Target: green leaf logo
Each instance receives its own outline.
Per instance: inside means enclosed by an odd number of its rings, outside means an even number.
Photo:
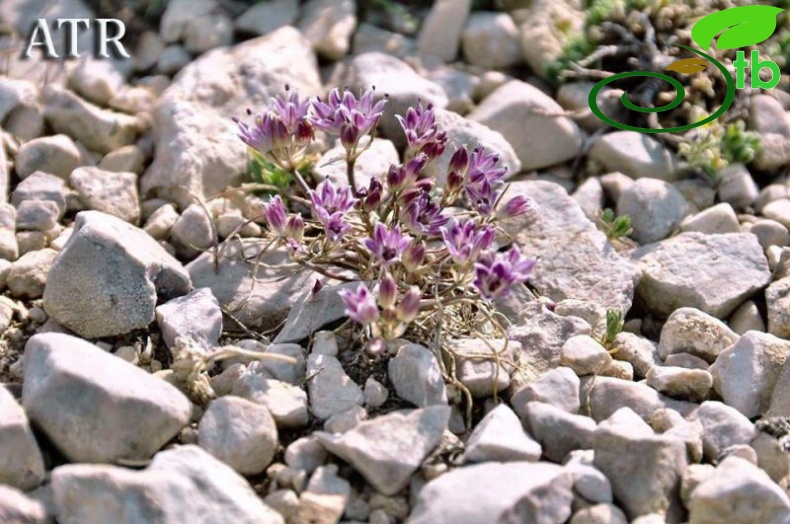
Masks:
[[[692,29],[692,40],[703,49],[709,49],[711,42],[720,32],[725,31],[716,41],[718,49],[722,50],[739,48],[757,44],[771,37],[776,28],[777,23],[776,16],[784,10],[771,6],[755,5],[731,8],[708,15],[697,22]]]

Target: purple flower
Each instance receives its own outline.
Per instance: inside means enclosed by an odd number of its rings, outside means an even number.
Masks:
[[[473,209],[483,216],[490,216],[493,212],[500,192],[493,189],[492,185],[484,184],[478,185],[468,184],[464,186],[464,188],[467,200]]]
[[[269,202],[263,204],[264,216],[271,230],[281,237],[287,237],[286,224],[286,209],[279,195],[272,198]]]
[[[429,235],[436,235],[440,234],[441,228],[447,224],[449,218],[441,214],[441,208],[432,201],[428,192],[423,190],[415,196],[409,198],[401,213],[401,218],[411,232]]]
[[[320,220],[324,221],[323,217],[328,217],[333,214],[338,212],[345,213],[352,209],[356,201],[352,194],[350,187],[346,186],[337,189],[330,180],[326,179],[319,184],[315,191],[310,191],[310,195],[313,213]]]
[[[534,202],[529,198],[522,195],[517,195],[502,206],[500,208],[497,212],[498,219],[506,219],[516,217],[534,212]]]
[[[367,325],[376,321],[379,315],[379,311],[373,296],[364,283],[360,284],[356,291],[345,289],[341,290],[339,294],[346,307],[346,314],[353,320],[363,325]]]
[[[386,97],[378,102],[374,101],[374,90],[369,90],[362,95],[359,100],[348,90],[342,92],[336,88],[330,92],[325,103],[318,98],[311,102],[313,126],[331,135],[339,136],[344,147],[348,150],[353,150],[362,137],[371,133],[381,118],[386,101]]]
[[[447,136],[445,132],[438,129],[435,120],[435,113],[431,103],[425,109],[420,101],[417,108],[410,107],[407,111],[406,116],[396,115],[396,116],[406,136],[408,146],[413,150],[424,154],[431,159],[438,157],[444,152],[447,141]]]
[[[472,185],[480,187],[485,191],[489,191],[500,184],[507,173],[507,169],[498,165],[500,160],[498,155],[492,152],[487,152],[483,147],[476,147],[470,155],[464,146],[456,150],[451,160],[448,173],[448,182],[452,181],[455,186],[465,185],[464,186]]]
[[[489,248],[494,240],[495,235],[495,231],[493,227],[487,225],[481,227],[473,221],[469,220],[460,223],[453,220],[448,227],[442,228],[442,236],[446,247],[450,256],[454,262],[462,266],[476,259],[479,253]]]
[[[395,226],[391,231],[380,222],[375,225],[373,237],[364,239],[363,244],[370,252],[383,266],[387,267],[392,264],[401,260],[403,253],[409,246],[411,238],[407,235],[402,235],[399,226]]]
[[[288,217],[285,228],[285,234],[288,238],[297,242],[302,242],[304,231],[304,222],[300,214],[295,214]]]
[[[391,166],[387,175],[387,183],[391,192],[401,191],[408,188],[415,183],[425,165],[429,162],[425,155],[420,154],[408,161],[405,165],[397,166]]]
[[[475,275],[474,285],[485,299],[494,299],[508,296],[513,285],[526,282],[531,276],[537,259],[524,257],[518,248],[514,246],[507,253],[499,253],[487,252],[481,255],[475,265]]]
[[[255,115],[251,124],[242,121],[236,117],[232,118],[238,127],[240,139],[250,147],[280,164],[291,162],[293,156],[301,152],[314,138],[313,128],[308,118],[308,101],[300,101],[297,92],[291,92],[286,98],[276,97],[272,106],[263,112]],[[248,108],[247,112],[250,117],[254,114]]]
[[[344,212],[335,212],[324,220],[322,220],[328,240],[331,242],[336,242],[343,238],[343,236],[352,228],[344,219]]]

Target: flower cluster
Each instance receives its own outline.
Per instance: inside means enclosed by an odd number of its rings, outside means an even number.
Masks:
[[[339,293],[350,319],[361,326],[372,347],[380,347],[382,342],[410,335],[428,336],[437,324],[455,335],[470,334],[472,319],[494,321],[492,300],[507,296],[514,287],[529,281],[537,260],[525,256],[516,245],[502,252],[502,240],[507,239],[498,222],[535,212],[531,199],[518,194],[505,201],[507,169],[501,166],[498,155],[479,146],[471,150],[462,144],[450,156],[448,134],[437,125],[435,109],[421,104],[396,117],[407,139],[402,163],[371,179],[367,187],[355,188],[353,165],[366,146],[362,138],[373,136],[388,99],[375,99],[372,89],[357,98],[352,92],[334,89],[325,100],[301,101],[295,93],[276,99],[272,107],[257,117],[253,126],[238,121],[241,140],[280,166],[291,169],[302,183],[304,198],[286,194],[276,196],[264,205],[264,216],[276,244],[288,246],[293,260],[334,279],[356,282]],[[311,188],[297,173],[294,160],[312,141],[315,129],[338,137],[346,152],[348,186],[324,180]],[[434,172],[445,152],[450,157],[444,185],[426,174]],[[301,206],[308,205],[312,215],[306,218],[296,211]],[[293,202],[290,214],[284,202]]]

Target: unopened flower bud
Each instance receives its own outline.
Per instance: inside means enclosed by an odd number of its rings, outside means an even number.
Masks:
[[[368,212],[372,211],[378,208],[382,199],[382,192],[383,188],[380,182],[376,178],[372,178],[368,189],[366,195],[362,201],[362,207],[363,211]]]
[[[405,251],[402,257],[402,262],[407,271],[414,272],[418,270],[422,265],[424,261],[426,252],[425,243],[423,241],[411,243]]]
[[[304,230],[304,222],[300,214],[289,215],[286,224],[285,231],[287,238],[300,242],[303,240]]]
[[[420,310],[420,304],[421,294],[419,288],[416,286],[412,286],[406,294],[400,304],[399,304],[397,313],[399,319],[403,322],[408,324],[416,318]]]
[[[279,195],[277,195],[268,202],[263,205],[265,217],[270,229],[279,236],[284,237],[286,236],[286,210]]]
[[[522,195],[518,195],[508,201],[498,210],[497,215],[499,218],[504,219],[521,216],[532,212],[534,208],[532,200],[527,197]]]
[[[379,283],[379,303],[384,309],[391,308],[395,304],[397,297],[397,284],[389,273],[386,273]]]
[[[452,171],[462,173],[466,171],[468,167],[469,163],[469,156],[465,146],[458,148],[451,158],[449,166],[449,170]]]

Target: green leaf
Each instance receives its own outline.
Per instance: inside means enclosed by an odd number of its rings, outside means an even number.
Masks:
[[[728,9],[707,15],[696,23],[692,30],[692,38],[702,49],[709,49],[711,42],[720,32],[725,31],[716,41],[717,48],[721,50],[739,48],[757,44],[770,38],[776,29],[777,22],[776,18],[783,10],[772,6],[754,5],[748,5]]]

